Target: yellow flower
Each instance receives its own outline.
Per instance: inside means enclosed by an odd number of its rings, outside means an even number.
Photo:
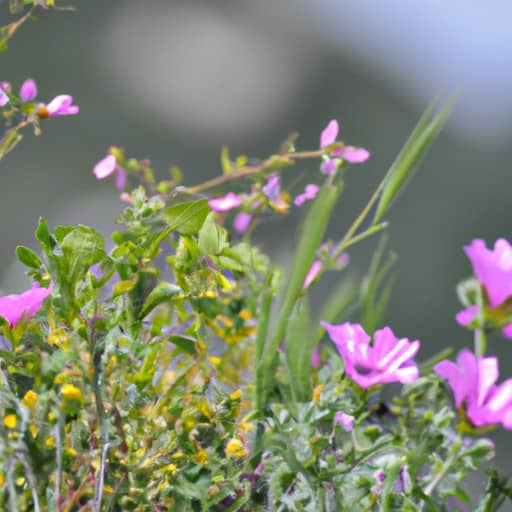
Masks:
[[[2,473],[0,473],[0,486],[4,486],[3,485],[5,482],[5,475]]]
[[[177,468],[176,464],[170,463],[164,469],[172,475],[173,477],[176,476],[177,472]]]
[[[220,365],[221,361],[221,358],[214,356],[209,356],[208,359],[212,364],[216,366]]]
[[[240,458],[246,455],[246,451],[240,439],[236,438],[232,438],[227,442],[225,450],[227,457],[233,457]]]
[[[200,449],[194,456],[195,462],[200,465],[203,465],[208,463],[208,452],[204,449]]]
[[[16,426],[17,422],[17,418],[15,414],[9,414],[5,416],[4,421],[4,426],[9,429],[14,429]]]
[[[55,5],[55,0],[46,0],[46,5],[50,7],[56,6]]]
[[[37,435],[38,430],[36,425],[34,424],[30,424],[29,427],[29,429],[33,438],[35,439]]]
[[[64,398],[68,400],[72,400],[79,401],[82,399],[82,394],[79,388],[71,384],[64,384],[61,389],[61,393]]]
[[[25,394],[22,400],[23,404],[29,409],[33,408],[38,398],[38,394],[32,390],[28,390]]]
[[[233,401],[238,400],[240,399],[242,395],[242,391],[239,389],[237,389],[229,395],[229,398]]]
[[[53,437],[52,436],[48,436],[45,442],[45,444],[47,448],[51,449],[55,447],[55,442]]]
[[[313,400],[313,401],[318,402],[320,398],[320,396],[324,388],[324,385],[320,384],[321,385],[316,386],[314,390],[313,391],[313,396],[312,394]]]

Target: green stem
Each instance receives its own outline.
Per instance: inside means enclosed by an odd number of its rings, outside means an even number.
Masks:
[[[462,439],[459,435],[452,446],[450,454],[441,468],[441,470],[437,473],[426,487],[424,492],[429,497],[433,491],[438,484],[443,478],[450,470],[453,463],[454,463],[463,444]]]

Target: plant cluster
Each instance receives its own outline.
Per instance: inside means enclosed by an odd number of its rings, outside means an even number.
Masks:
[[[456,320],[474,333],[474,352],[463,348],[453,363],[450,349],[419,364],[421,341],[398,337],[384,322],[386,304],[391,293],[393,256],[388,254],[384,237],[377,245],[367,275],[359,281],[348,278],[349,248],[387,230],[386,214],[444,123],[451,105],[434,114],[435,104],[428,108],[398,156],[348,230],[334,239],[326,239],[326,229],[344,189],[346,173],[355,172],[371,156],[367,150],[338,140],[339,124],[333,119],[320,134],[319,148],[298,150],[296,134],[288,138],[276,153],[261,161],[221,152],[222,175],[198,185],[186,185],[177,167],[162,179],[148,161],[126,157],[125,150],[113,146],[91,171],[98,180],[114,177],[124,208],[108,241],[87,225],[50,227],[40,218],[35,233],[39,249],[17,246],[16,255],[26,267],[31,287],[22,293],[0,296],[0,505],[2,510],[154,512],[159,511],[399,511],[497,510],[512,494],[507,478],[489,470],[486,487],[476,494],[468,488],[468,476],[494,457],[494,444],[481,435],[498,426],[512,430],[512,378],[498,385],[498,360],[486,354],[489,332],[512,334],[512,245],[500,238],[491,251],[478,239],[465,248],[476,276],[458,286],[464,308]],[[28,78],[18,89],[3,81],[0,85],[0,108],[4,123],[0,158],[12,150],[29,124],[38,132],[46,118],[80,113],[71,95],[59,95],[48,103],[38,103],[36,82]],[[302,209],[302,225],[290,269],[280,268],[252,242],[252,234],[269,215],[286,215],[293,207]],[[340,281],[320,309],[310,307],[310,292],[327,272]],[[312,162],[308,183],[299,190],[288,178],[297,161]],[[18,23],[39,8],[53,7],[53,1],[10,2],[15,10],[30,6]],[[0,33],[13,35],[12,23]]]

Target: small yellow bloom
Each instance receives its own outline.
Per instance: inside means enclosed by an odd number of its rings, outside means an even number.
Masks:
[[[56,6],[55,5],[55,0],[46,0],[46,5],[50,7]]]
[[[15,414],[9,414],[5,416],[4,421],[4,426],[9,429],[14,429],[16,426],[17,422],[17,418]]]
[[[73,458],[75,458],[78,454],[78,452],[74,449],[70,447],[67,447],[65,451],[67,455],[68,455]]]
[[[64,398],[68,400],[72,400],[79,401],[82,399],[82,394],[79,388],[71,384],[64,384],[61,389],[61,393]]]
[[[51,411],[48,415],[48,421],[51,423],[55,422],[57,418],[55,412]]]
[[[30,424],[29,427],[29,429],[33,438],[35,439],[37,435],[38,430],[36,425],[34,424]]]
[[[52,436],[48,436],[45,442],[45,444],[47,448],[51,449],[55,447],[55,442],[53,437]]]
[[[227,457],[233,457],[240,458],[246,455],[246,451],[240,439],[236,438],[232,438],[227,442],[225,450]]]
[[[324,385],[320,384],[321,385],[317,385],[313,391],[313,396],[312,394],[313,400],[313,401],[318,402],[320,398],[320,396],[324,388]]]
[[[205,449],[201,449],[194,455],[194,459],[197,464],[202,465],[207,464],[208,462],[208,453]]]
[[[240,399],[242,395],[242,391],[239,389],[237,389],[229,395],[229,398],[234,401]]]
[[[5,475],[2,473],[0,473],[0,488],[5,482]]]
[[[18,477],[15,481],[16,485],[21,486],[25,483],[25,478],[23,477]]]
[[[185,454],[181,451],[176,451],[178,452],[175,452],[172,456],[173,459],[178,459],[183,457],[184,455]]]
[[[244,320],[248,320],[251,318],[251,314],[249,310],[245,309],[244,309],[240,311],[239,316]]]
[[[214,356],[209,356],[208,359],[212,364],[216,366],[220,365],[221,361],[221,358]]]
[[[38,394],[32,390],[28,390],[25,394],[22,400],[23,404],[29,409],[33,408],[38,398]]]
[[[112,486],[108,485],[104,485],[103,489],[106,494],[114,494],[114,488]]]
[[[164,469],[172,475],[173,477],[176,476],[177,472],[177,468],[176,464],[170,463]]]

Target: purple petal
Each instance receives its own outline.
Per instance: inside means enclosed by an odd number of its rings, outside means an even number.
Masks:
[[[246,232],[249,228],[252,221],[252,215],[244,212],[239,212],[235,217],[233,223],[234,228],[237,232],[242,234]]]
[[[327,175],[331,175],[336,171],[339,161],[340,160],[334,159],[323,161],[320,167],[321,172]]]
[[[8,95],[5,93],[3,89],[0,89],[0,107],[3,107],[8,104],[10,100],[9,99]]]
[[[116,166],[117,172],[116,184],[116,188],[119,190],[123,190],[125,187],[126,182],[127,174],[126,170],[120,166]]]
[[[320,187],[314,184],[306,185],[304,193],[300,194],[294,199],[294,203],[296,206],[300,206],[306,201],[314,199],[318,193],[320,189]]]
[[[458,324],[465,327],[471,324],[471,323],[477,316],[479,312],[479,308],[477,305],[473,305],[457,313],[456,317],[455,317]]]
[[[278,202],[280,198],[280,179],[278,175],[273,175],[268,178],[266,184],[262,188],[263,193],[268,197],[270,201],[274,202]]]
[[[353,416],[346,414],[342,411],[337,411],[334,417],[334,421],[342,426],[345,431],[350,432],[353,430],[354,416]]]
[[[75,105],[72,105],[73,101],[73,97],[69,95],[59,95],[54,98],[46,105],[46,109],[48,113],[48,116],[52,117],[58,115],[74,115],[79,113],[79,107]]]
[[[225,212],[240,206],[242,203],[242,199],[236,194],[230,192],[223,196],[209,199],[208,203],[211,209],[217,212]]]
[[[370,153],[366,149],[362,148],[357,148],[350,147],[343,149],[342,156],[343,159],[350,163],[362,163],[366,161],[370,157]]]
[[[328,124],[321,134],[320,139],[320,148],[322,149],[326,147],[335,142],[339,131],[339,126],[337,121],[333,119]]]
[[[512,322],[510,323],[502,329],[503,335],[510,339],[512,339]]]
[[[25,80],[20,89],[20,98],[25,102],[32,101],[37,95],[37,87],[35,81],[31,79]]]
[[[108,177],[115,172],[117,165],[115,156],[111,155],[107,155],[94,166],[93,173],[97,179],[104,179]]]

